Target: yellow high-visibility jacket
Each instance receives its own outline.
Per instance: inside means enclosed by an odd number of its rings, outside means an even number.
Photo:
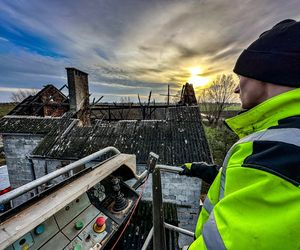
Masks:
[[[276,96],[241,114],[226,120],[227,125],[241,138],[229,151],[224,161],[222,168],[211,186],[198,219],[195,234],[197,239],[190,245],[189,250],[200,249],[214,249],[218,250],[227,249],[242,250],[253,249],[258,250],[262,249],[275,250],[300,249],[300,89],[295,89]]]

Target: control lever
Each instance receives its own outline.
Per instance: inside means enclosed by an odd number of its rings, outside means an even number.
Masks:
[[[138,181],[137,179],[136,183],[131,187],[136,190],[136,189],[142,185],[149,175],[151,172],[152,174],[154,170],[156,165],[159,158],[160,157],[156,154],[152,152],[150,152],[149,155],[147,162],[146,169],[139,177],[138,175]]]
[[[147,174],[152,173],[153,173],[154,170],[158,160],[159,156],[156,154],[152,152],[150,152],[149,155],[146,167],[146,169],[149,173]]]
[[[119,212],[125,209],[128,205],[128,201],[125,197],[124,199],[124,195],[120,190],[120,179],[115,177],[112,179],[113,189],[114,193],[115,191],[114,200],[113,211],[115,212]]]

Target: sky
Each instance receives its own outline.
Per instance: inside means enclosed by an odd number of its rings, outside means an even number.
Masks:
[[[47,84],[52,84],[59,88],[67,83],[65,67],[75,67],[89,73],[89,90],[93,99],[104,95],[103,102],[119,101],[122,96],[130,97],[131,101],[136,101],[138,92],[142,100],[146,100],[151,89],[152,97],[158,102],[164,100],[168,85],[170,85],[171,93],[175,95],[185,82],[192,82],[197,89],[208,83],[218,75],[231,73],[235,62],[240,53],[264,31],[269,29],[281,20],[289,18],[300,20],[300,0],[294,0],[179,0],[68,0],[1,0],[0,5],[0,102],[9,102],[11,94],[19,89],[40,89]]]

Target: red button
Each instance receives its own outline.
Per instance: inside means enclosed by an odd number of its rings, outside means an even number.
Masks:
[[[96,224],[98,227],[102,227],[105,223],[106,221],[105,217],[101,216],[102,217],[98,217],[96,220]]]

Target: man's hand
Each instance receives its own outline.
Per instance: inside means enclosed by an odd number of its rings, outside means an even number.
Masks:
[[[186,163],[180,167],[183,169],[180,173],[179,171],[179,175],[184,175],[192,177],[195,177],[191,175],[191,169],[192,163]]]
[[[206,182],[210,184],[214,181],[215,178],[218,173],[218,169],[217,165],[209,164],[208,164],[205,162],[195,162],[191,163],[186,163],[180,167],[184,170],[180,172],[179,171],[179,175],[184,175],[192,177],[197,177],[204,180]]]

